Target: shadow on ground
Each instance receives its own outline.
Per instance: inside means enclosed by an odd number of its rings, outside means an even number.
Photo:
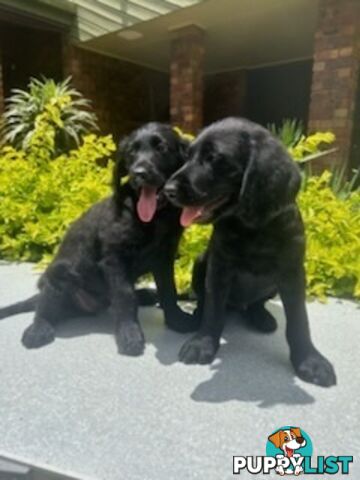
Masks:
[[[250,331],[235,317],[229,318],[221,346],[216,359],[211,366],[185,366],[191,376],[191,368],[211,369],[212,374],[211,378],[199,383],[191,394],[191,398],[196,402],[220,403],[234,400],[257,403],[260,408],[268,408],[278,404],[295,405],[311,404],[316,400],[298,385],[288,357],[288,351],[283,330],[283,315],[279,306],[272,306],[272,311],[278,320],[280,325],[277,333],[268,335]],[[177,362],[178,351],[189,335],[181,335],[164,328],[161,309],[145,308],[141,310],[141,321],[146,337],[147,345],[152,344],[156,350],[155,356],[163,366],[171,366]],[[59,326],[57,337],[68,338],[98,333],[112,335],[114,331],[114,325],[107,313],[97,317],[88,317],[72,319]]]

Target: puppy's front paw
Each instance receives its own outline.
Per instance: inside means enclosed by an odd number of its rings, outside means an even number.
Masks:
[[[337,381],[335,372],[333,367],[330,362],[317,351],[315,350],[308,355],[305,359],[294,365],[297,375],[303,380],[310,383],[324,387],[329,387],[335,385]]]
[[[141,328],[139,324],[135,322],[124,322],[119,325],[117,330],[116,337],[119,353],[126,355],[133,356],[137,356],[142,355],[145,347],[145,340],[144,335]]]
[[[29,349],[33,349],[42,347],[54,341],[55,337],[55,329],[51,324],[44,320],[40,321],[36,321],[27,328],[24,332],[22,338],[22,342],[25,347]]]
[[[211,336],[198,334],[193,337],[184,344],[181,349],[179,355],[179,360],[186,364],[208,364],[212,362],[215,356],[219,346],[219,341]]]
[[[172,313],[166,316],[166,325],[171,329],[179,333],[188,333],[193,332],[198,330],[200,325],[200,319],[198,315],[190,314],[183,311],[179,308]]]

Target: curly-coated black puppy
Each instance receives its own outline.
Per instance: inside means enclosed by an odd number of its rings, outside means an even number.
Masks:
[[[302,220],[295,199],[299,189],[301,178],[297,167],[279,142],[266,129],[245,119],[228,118],[217,122],[204,129],[190,147],[188,161],[168,182],[165,188],[166,195],[175,205],[182,206],[181,224],[186,227],[194,221],[214,222],[214,230],[207,250],[194,269],[194,287],[199,298],[200,330],[195,336],[185,343],[180,352],[180,359],[185,363],[209,363],[213,360],[219,346],[219,341],[224,325],[224,313],[227,306],[237,304],[256,327],[265,331],[276,329],[276,321],[264,307],[264,302],[278,292],[285,308],[287,323],[286,334],[290,349],[291,361],[299,377],[306,381],[324,386],[330,386],[336,384],[336,377],[332,365],[314,346],[311,339],[305,303],[305,277],[304,266],[305,238]]]
[[[187,145],[170,126],[157,123],[150,123],[138,129],[120,143],[119,156],[114,169],[114,195],[96,204],[70,227],[54,260],[41,277],[39,284],[40,293],[28,300],[3,309],[0,313],[0,318],[16,313],[36,309],[33,324],[24,331],[22,342],[27,348],[38,348],[53,341],[57,323],[67,317],[82,314],[96,313],[108,307],[116,323],[116,338],[120,353],[139,356],[144,350],[144,336],[137,317],[137,300],[134,284],[138,277],[149,272],[153,273],[161,305],[164,311],[166,325],[175,330],[183,332],[197,329],[192,317],[181,310],[177,305],[176,291],[174,283],[173,264],[182,229],[179,222],[180,210],[167,201],[162,191],[165,182],[184,162],[184,156]],[[123,178],[129,174],[128,181],[124,183]]]

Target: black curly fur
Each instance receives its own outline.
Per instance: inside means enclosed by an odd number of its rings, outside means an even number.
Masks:
[[[173,272],[173,264],[182,229],[179,224],[179,209],[168,203],[161,192],[164,182],[184,163],[185,144],[170,126],[151,122],[137,130],[121,142],[114,172],[114,195],[96,204],[91,208],[69,228],[54,260],[41,277],[39,284],[39,294],[28,300],[0,310],[0,317],[36,309],[33,323],[23,334],[23,344],[29,348],[37,348],[54,340],[56,325],[66,317],[82,314],[94,314],[108,308],[116,321],[116,339],[120,352],[131,355],[140,355],[144,348],[144,336],[137,317],[137,297],[134,287],[136,279],[149,271],[154,275],[160,303],[164,311],[165,321],[169,327],[182,332],[195,330],[196,326],[191,316],[185,313],[177,306]],[[152,221],[145,223],[138,218],[136,207],[140,189],[144,185],[150,185],[158,188],[158,208]],[[122,178],[129,173],[129,181],[122,185]],[[142,294],[142,301],[149,301],[149,296]]]

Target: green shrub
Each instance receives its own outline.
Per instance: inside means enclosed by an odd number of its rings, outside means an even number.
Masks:
[[[334,143],[335,139],[335,135],[330,132],[317,132],[306,137],[305,135],[301,136],[300,140],[294,145],[288,148],[289,153],[296,162],[303,163],[308,162],[324,156],[337,150],[335,149],[329,149],[323,150],[325,146],[328,146]]]
[[[298,144],[303,136],[303,130],[304,130],[302,122],[296,119],[284,119],[279,127],[275,125],[277,124],[272,123],[267,126],[268,130],[276,137],[277,137],[286,148],[291,148]]]
[[[354,191],[343,198],[339,197],[332,188],[331,172],[325,172],[320,176],[312,176],[306,179],[298,201],[306,227],[307,249],[306,263],[307,277],[307,286],[309,295],[323,299],[328,295],[360,298],[360,190]]]
[[[323,300],[327,295],[360,298],[360,191],[354,191],[343,198],[332,190],[332,173],[325,172],[320,176],[311,176],[305,180],[298,201],[305,225],[307,238],[306,268],[307,272],[307,292],[309,296]],[[189,288],[194,257],[203,251],[211,233],[211,227],[206,227],[195,225],[186,230],[180,246],[180,257],[176,264],[177,282],[180,291],[184,291]]]
[[[116,148],[110,136],[98,137],[93,134],[85,136],[80,147],[53,159],[54,147],[54,128],[45,114],[37,119],[37,127],[26,152],[5,145],[0,151],[0,258],[9,260],[38,261],[45,260],[54,253],[70,223],[80,216],[88,207],[109,193],[109,187],[111,176],[111,162],[105,167],[98,166],[98,160],[108,160]]]
[[[336,151],[336,148],[328,149],[329,145],[333,144],[335,140],[335,135],[331,132],[318,132],[305,136],[304,131],[303,124],[299,121],[295,119],[284,119],[280,126],[278,127],[274,124],[269,124],[268,128],[273,135],[278,138],[287,149],[294,160],[299,163],[305,163],[330,154]]]
[[[99,137],[92,134],[84,136],[79,147],[61,155],[55,154],[56,129],[50,112],[46,111],[37,116],[35,130],[25,151],[7,145],[0,150],[0,258],[9,260],[48,261],[54,253],[70,224],[94,203],[109,194],[112,164],[109,160],[116,148],[110,136]],[[320,298],[330,295],[360,298],[360,191],[351,192],[351,185],[335,180],[331,173],[325,172],[321,177],[312,176],[306,177],[298,200],[305,223],[307,235],[307,254],[306,263],[309,295]],[[196,225],[186,230],[180,246],[179,258],[176,263],[177,284],[180,291],[186,291],[190,285],[193,261],[204,249],[211,232],[211,227]],[[99,163],[107,165],[102,168]]]
[[[38,123],[43,121],[43,117],[52,124],[55,146],[54,153],[67,151],[80,145],[82,135],[97,129],[97,121],[96,116],[90,109],[90,101],[84,98],[80,92],[70,86],[70,78],[57,84],[54,80],[44,78],[40,80],[31,78],[27,91],[14,89],[7,103],[6,111],[3,118],[2,135],[5,143],[27,151],[38,131]]]
[[[212,227],[209,225],[197,225],[195,224],[186,229],[181,240],[179,251],[179,257],[176,262],[175,266],[176,280],[177,287],[179,292],[186,292],[190,287],[194,260],[205,250],[207,243],[212,231]]]

